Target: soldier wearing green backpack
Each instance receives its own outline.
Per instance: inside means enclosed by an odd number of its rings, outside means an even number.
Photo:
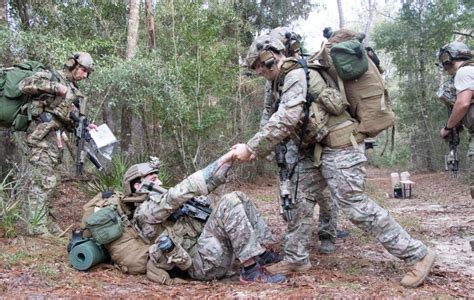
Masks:
[[[18,87],[22,94],[29,96],[29,100],[22,109],[27,110],[32,120],[27,129],[26,135],[27,153],[27,165],[26,170],[29,174],[23,186],[27,192],[23,205],[24,210],[30,224],[28,233],[34,235],[57,233],[60,229],[50,218],[50,201],[53,191],[57,185],[59,180],[56,168],[60,164],[61,154],[61,132],[65,130],[70,131],[74,130],[74,125],[69,116],[70,112],[78,110],[84,113],[86,97],[78,90],[77,82],[87,78],[94,69],[94,63],[90,54],[83,52],[78,52],[69,56],[62,71],[43,69],[25,78],[19,82]]]
[[[389,212],[378,205],[368,197],[365,190],[367,174],[365,168],[366,157],[363,152],[365,135],[356,130],[360,122],[348,113],[348,104],[344,105],[344,96],[335,88],[331,88],[327,79],[323,77],[324,73],[318,72],[318,66],[311,68],[304,62],[296,63],[282,54],[283,44],[269,36],[261,36],[256,38],[249,50],[247,57],[248,66],[266,79],[277,83],[280,106],[267,122],[247,143],[234,145],[235,157],[243,162],[267,156],[275,145],[290,136],[300,147],[300,154],[311,155],[314,164],[321,167],[323,177],[315,187],[321,191],[327,186],[346,217],[354,224],[377,239],[391,254],[403,260],[410,268],[400,283],[407,287],[416,287],[423,283],[430,271],[436,255],[434,251],[428,248],[420,241],[413,238],[390,216]],[[291,262],[283,261],[267,268],[271,272],[291,272],[295,270]],[[302,173],[300,185],[306,185],[309,178],[317,175]],[[387,98],[377,97],[378,104]],[[304,105],[312,101],[311,108]]]

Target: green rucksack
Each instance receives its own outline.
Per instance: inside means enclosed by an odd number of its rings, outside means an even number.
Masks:
[[[363,44],[356,39],[345,41],[335,44],[331,49],[330,54],[335,68],[339,76],[343,80],[349,80],[356,79],[362,76],[368,69],[368,62],[365,48],[364,48]]]
[[[18,86],[20,81],[38,71],[46,69],[45,66],[38,62],[32,61],[27,61],[14,65],[14,67],[0,69],[0,127],[6,127],[18,131],[26,131],[28,125],[31,120],[31,113],[29,107],[26,111],[21,112],[22,107],[29,102],[30,96],[22,94]]]

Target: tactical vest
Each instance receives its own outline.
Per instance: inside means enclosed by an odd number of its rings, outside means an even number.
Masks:
[[[340,95],[337,89],[337,85],[327,72],[319,66],[315,64],[308,64],[309,72],[309,77],[308,92],[313,98],[310,109],[309,121],[303,137],[302,145],[308,145],[318,143],[324,146],[332,148],[344,148],[361,142],[366,137],[362,134],[354,132],[358,125],[357,121],[350,116],[346,109],[349,105],[346,99]],[[289,58],[284,61],[281,69],[277,87],[279,92],[275,94],[279,100],[285,76],[293,70],[302,67],[295,58]],[[314,90],[319,79],[316,74],[320,75],[330,89],[325,89],[320,95]],[[299,142],[299,136],[296,140]]]

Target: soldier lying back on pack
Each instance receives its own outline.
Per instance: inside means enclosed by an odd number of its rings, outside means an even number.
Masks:
[[[191,175],[175,186],[167,190],[161,187],[156,164],[144,163],[134,165],[128,169],[124,176],[124,195],[116,194],[113,198],[119,200],[114,202],[98,198],[94,201],[98,206],[113,207],[117,210],[113,220],[121,219],[124,226],[123,234],[105,245],[114,263],[125,273],[145,273],[150,280],[162,284],[171,284],[178,283],[180,279],[172,278],[168,272],[175,267],[187,272],[191,278],[199,280],[210,280],[224,278],[229,272],[236,257],[241,262],[240,277],[241,282],[256,281],[270,283],[279,283],[287,280],[283,274],[270,275],[262,266],[278,261],[278,257],[274,252],[267,250],[265,246],[274,243],[272,234],[251,201],[242,192],[235,192],[224,195],[212,210],[200,201],[199,196],[207,195],[225,181],[233,155],[231,151],[205,168]],[[128,197],[142,200],[133,213],[121,205]],[[84,216],[87,221],[100,211],[93,213],[94,209],[88,209],[88,216]]]

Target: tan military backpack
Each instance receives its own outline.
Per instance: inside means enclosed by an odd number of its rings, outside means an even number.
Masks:
[[[360,77],[349,80],[342,80],[333,64],[331,49],[336,45],[343,42],[358,39],[358,34],[352,31],[346,29],[342,29],[335,32],[323,46],[321,50],[308,60],[324,67],[333,80],[337,82],[342,95],[345,95],[350,105],[348,110],[352,117],[360,121],[355,133],[361,133],[370,137],[374,137],[384,130],[394,126],[395,118],[387,91],[378,68],[371,59],[367,59],[368,63],[368,69]],[[366,56],[367,52],[362,54]]]
[[[114,207],[120,216],[120,220],[123,225],[123,232],[121,236],[113,241],[104,245],[108,252],[113,262],[122,272],[130,274],[145,274],[148,257],[148,253],[149,245],[144,242],[139,236],[130,221],[131,217],[133,216],[134,204],[144,202],[146,195],[142,195],[142,197],[126,197],[121,193],[100,193],[83,206],[82,228],[87,228],[86,220],[96,211],[101,208],[108,207]],[[86,229],[85,233],[90,235]]]

